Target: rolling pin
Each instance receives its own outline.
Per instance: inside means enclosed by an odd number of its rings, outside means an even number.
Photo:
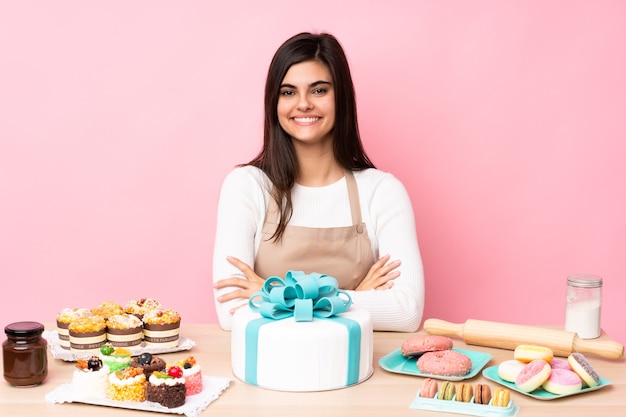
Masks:
[[[464,324],[453,323],[438,319],[427,319],[424,323],[423,327],[426,332],[433,335],[458,336],[467,344],[513,350],[520,344],[540,345],[551,348],[555,356],[567,357],[574,352],[593,354],[609,359],[618,359],[622,357],[624,352],[624,346],[606,337],[595,339],[581,339],[575,332],[531,326],[468,319]]]

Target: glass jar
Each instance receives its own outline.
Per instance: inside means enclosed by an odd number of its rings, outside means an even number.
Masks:
[[[599,337],[601,333],[601,309],[602,287],[602,278],[595,275],[581,274],[568,275],[567,283],[565,331],[575,332],[581,339],[591,339]]]
[[[47,376],[47,341],[41,336],[45,327],[37,322],[25,321],[23,322],[18,322],[7,325],[4,330],[7,337],[2,346],[3,350],[4,379],[10,384],[17,387],[22,387],[35,386],[41,384]]]

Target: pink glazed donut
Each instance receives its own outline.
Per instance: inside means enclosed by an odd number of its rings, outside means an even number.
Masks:
[[[422,373],[443,376],[462,376],[466,375],[470,372],[472,365],[471,359],[466,355],[460,352],[453,350],[445,350],[441,351],[426,352],[417,360],[417,367]]]
[[[542,359],[535,359],[527,364],[518,375],[515,381],[516,386],[522,391],[526,392],[530,392],[542,386],[542,384],[550,378],[551,368],[549,363]]]
[[[553,368],[549,378],[542,386],[544,390],[557,395],[570,394],[578,391],[582,389],[582,380],[576,373],[570,370],[557,368]]]
[[[452,349],[453,343],[451,339],[447,337],[438,335],[427,335],[425,336],[418,336],[410,338],[404,341],[401,346],[401,351],[402,355],[407,357],[418,356],[426,352],[433,351],[438,351]]]

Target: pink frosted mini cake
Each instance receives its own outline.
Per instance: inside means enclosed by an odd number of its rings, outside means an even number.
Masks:
[[[184,360],[173,363],[172,365],[175,365],[181,368],[186,381],[186,395],[193,395],[201,393],[203,388],[201,366],[198,364],[193,356],[189,356]]]

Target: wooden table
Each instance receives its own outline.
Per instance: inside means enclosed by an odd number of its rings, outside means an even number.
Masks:
[[[377,364],[380,358],[398,348],[402,342],[414,334],[375,332],[374,351],[374,373],[370,379],[353,387],[331,391],[310,393],[294,393],[273,391],[248,385],[233,377],[230,364],[230,333],[222,331],[215,324],[187,324],[182,327],[181,334],[195,341],[196,345],[192,350],[163,355],[168,362],[194,355],[203,368],[203,374],[231,378],[231,384],[215,402],[211,403],[201,416],[266,416],[279,417],[332,416],[387,417],[452,416],[456,414],[410,409],[409,405],[422,385],[423,378],[387,372]],[[608,360],[596,356],[586,355],[601,376],[611,381],[611,385],[596,391],[555,400],[543,401],[512,392],[512,399],[519,407],[519,416],[574,416],[623,417],[626,412],[626,359]],[[0,381],[0,415],[5,416],[109,416],[113,414],[120,417],[149,416],[148,412],[79,404],[50,404],[45,401],[45,395],[61,384],[69,382],[74,368],[73,363],[55,359],[49,356],[49,376],[41,386],[30,388],[14,388],[4,381]],[[487,366],[497,365],[504,360],[512,358],[512,351],[466,345],[461,340],[453,338],[456,347],[484,351],[492,354],[493,358]],[[499,385],[479,375],[469,381],[489,383],[494,389]],[[54,330],[54,325],[47,325],[46,329]]]

